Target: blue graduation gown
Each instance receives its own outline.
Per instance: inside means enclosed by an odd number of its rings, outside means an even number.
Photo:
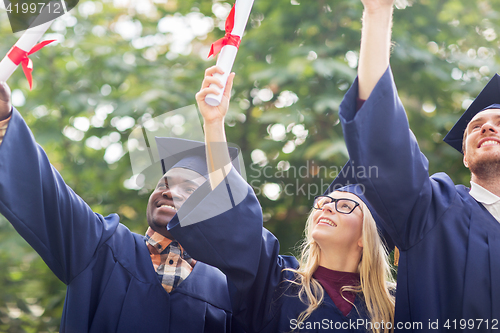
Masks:
[[[388,69],[378,83],[369,98],[360,110],[356,112],[356,98],[358,94],[357,79],[344,98],[339,111],[347,147],[359,182],[365,186],[367,198],[384,221],[386,228],[401,251],[398,272],[398,286],[396,296],[396,322],[423,323],[423,331],[437,332],[429,327],[429,321],[438,324],[439,331],[452,331],[464,329],[462,319],[475,321],[470,332],[489,332],[500,328],[500,240],[500,225],[486,209],[469,195],[469,189],[461,185],[456,186],[446,173],[438,173],[429,177],[427,159],[421,152],[414,136],[409,127],[405,111],[398,97],[390,69]],[[368,170],[373,170],[370,177]]]
[[[104,217],[91,211],[90,207],[67,186],[57,171],[50,164],[44,151],[36,143],[29,129],[18,112],[14,110],[3,142],[0,146],[0,213],[4,215],[19,233],[38,253],[58,278],[68,286],[61,324],[61,332],[121,332],[174,332],[231,332],[232,316],[226,278],[219,270],[198,261],[190,275],[170,294],[164,290],[153,267],[149,252],[143,236],[133,233],[120,223],[118,215],[114,214]]]
[[[246,332],[290,332],[296,328],[295,332],[322,332],[336,329],[341,332],[365,332],[366,311],[363,300],[358,295],[354,302],[359,312],[354,309],[345,317],[325,291],[324,302],[316,309],[302,326],[298,326],[297,317],[308,307],[297,298],[298,287],[289,282],[297,277],[285,268],[298,268],[298,262],[294,257],[279,255],[279,241],[263,227],[261,207],[252,189],[233,168],[224,182],[198,202],[195,209],[186,214],[182,211],[185,206],[181,207],[177,215],[170,221],[168,229],[191,255],[222,270],[228,278],[234,315],[243,323]],[[200,214],[216,215],[214,211],[222,214],[197,223]],[[225,206],[223,202],[228,200],[237,204],[224,213]],[[184,205],[195,205],[190,200],[195,199],[193,194]],[[179,215],[183,217],[179,222]]]

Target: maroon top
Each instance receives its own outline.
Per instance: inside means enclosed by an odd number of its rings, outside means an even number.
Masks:
[[[352,309],[356,294],[349,291],[344,291],[341,296],[341,288],[345,286],[360,286],[360,277],[359,273],[344,272],[332,270],[319,266],[313,275],[323,287],[340,311],[341,311],[345,317]],[[342,296],[342,295],[351,302],[352,303],[347,302]]]

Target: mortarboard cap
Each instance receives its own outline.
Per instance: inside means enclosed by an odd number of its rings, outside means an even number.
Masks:
[[[361,185],[359,185],[352,170],[354,169],[350,159],[344,166],[340,172],[327,189],[323,195],[326,195],[335,191],[348,192],[354,194],[360,198],[370,211],[377,225],[379,234],[385,247],[389,253],[394,249],[395,245],[392,239],[381,223],[382,220],[365,196],[365,188]]]
[[[208,169],[206,161],[206,147],[204,142],[168,137],[155,137],[160,161],[153,164],[140,173],[145,177],[139,180],[142,186],[148,189],[154,188],[162,176],[168,171],[173,168],[185,168],[197,172],[208,180]],[[239,149],[235,147],[229,147],[229,152],[232,163],[236,170],[241,173],[238,157]],[[221,143],[221,147],[225,147],[227,143]]]
[[[484,110],[496,108],[500,109],[500,76],[497,73],[488,83],[479,94],[474,101],[464,113],[448,133],[443,140],[451,146],[463,154],[462,148],[463,136],[468,124],[476,114]]]

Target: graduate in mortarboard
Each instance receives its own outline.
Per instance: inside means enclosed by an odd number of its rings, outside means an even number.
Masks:
[[[366,189],[366,197],[375,210],[400,251],[395,319],[396,331],[433,332],[453,331],[490,332],[500,328],[500,168],[500,77],[496,74],[448,134],[444,140],[464,156],[457,155],[471,171],[471,188],[455,184],[447,174],[439,173],[429,176],[427,159],[421,152],[414,136],[410,130],[405,111],[398,96],[389,65],[393,0],[362,0],[364,7],[362,35],[358,76],[341,104],[339,113],[351,162],[354,167],[377,167],[378,177],[356,178]]]
[[[213,75],[222,71],[217,67],[208,68],[200,91],[197,95],[197,101],[204,120],[205,137],[212,190],[196,207],[196,211],[209,212],[215,216],[201,221],[179,214],[170,221],[168,229],[196,258],[220,268],[227,276],[235,317],[240,320],[247,332],[321,332],[325,331],[354,332],[391,332],[394,309],[393,283],[388,259],[387,247],[393,249],[392,241],[377,229],[378,217],[364,197],[363,188],[353,183],[354,179],[338,177],[324,194],[315,198],[311,205],[310,215],[304,217],[305,231],[301,258],[279,255],[279,241],[263,227],[262,210],[253,190],[231,166],[227,148],[217,146],[226,140],[224,132],[224,120],[229,104],[230,91],[226,90],[220,106],[216,107],[210,106],[204,102],[206,94],[217,92],[209,84],[223,85]],[[220,209],[219,200],[229,196],[234,205]],[[232,86],[233,74],[229,76],[228,86]]]
[[[242,332],[233,319],[226,278],[218,269],[192,258],[183,247],[166,229],[168,223],[182,206],[186,212],[193,208],[184,204],[198,188],[203,193],[204,187],[209,189],[204,143],[171,138],[157,138],[158,146],[162,148],[161,160],[143,173],[146,180],[154,189],[147,204],[147,221],[149,227],[145,235],[134,234],[121,223],[117,214],[105,217],[92,211],[89,206],[66,185],[60,175],[50,163],[43,149],[35,142],[31,132],[18,111],[11,106],[8,86],[1,82],[0,92],[0,213],[5,216],[18,232],[38,253],[58,278],[67,285],[67,293],[59,332],[84,333],[193,332]]]

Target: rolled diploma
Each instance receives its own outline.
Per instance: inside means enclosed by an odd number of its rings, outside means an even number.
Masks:
[[[32,23],[33,28],[27,29],[16,43],[15,46],[27,52],[28,52],[36,45],[43,35],[48,29],[52,23],[55,19],[49,21],[40,25],[35,26],[39,20],[46,18],[45,14],[47,10],[50,11],[50,7],[46,5],[42,12],[38,16],[36,20]],[[8,79],[16,69],[18,66],[12,62],[12,60],[6,55],[0,63],[0,81],[6,82]]]
[[[234,46],[230,45],[226,45],[222,49],[218,57],[216,65],[220,67],[224,71],[223,75],[217,73],[213,75],[222,82],[224,89],[212,83],[209,87],[217,89],[218,94],[208,94],[205,99],[206,103],[212,106],[217,106],[220,104],[227,81],[229,75],[233,66],[238,49]],[[236,35],[242,38],[246,26],[253,4],[254,0],[237,0],[235,4],[235,14],[233,31],[230,34]]]

